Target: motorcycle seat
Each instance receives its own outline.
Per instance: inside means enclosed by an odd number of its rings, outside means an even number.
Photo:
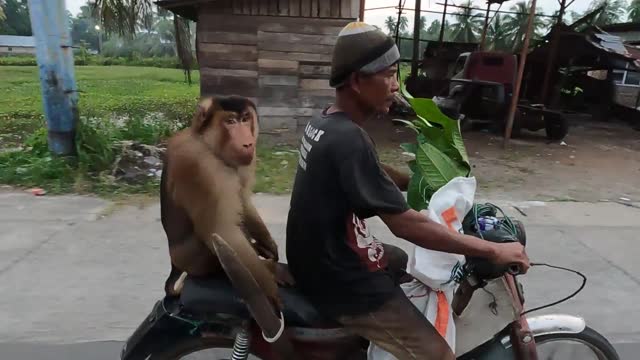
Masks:
[[[252,317],[249,310],[236,292],[229,280],[225,277],[186,277],[180,297],[180,301],[184,309],[196,315],[208,315],[223,314],[246,318]],[[336,322],[321,315],[313,305],[303,297],[295,287],[280,287],[279,291],[284,307],[283,313],[286,325],[297,327],[332,328],[343,327]]]

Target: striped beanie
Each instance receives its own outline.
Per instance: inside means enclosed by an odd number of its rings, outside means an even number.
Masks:
[[[351,22],[344,27],[339,34],[333,50],[330,81],[330,86],[335,88],[339,87],[345,83],[351,73],[358,71],[366,73],[376,73],[396,63],[400,58],[400,54],[394,40],[379,29],[363,22]]]

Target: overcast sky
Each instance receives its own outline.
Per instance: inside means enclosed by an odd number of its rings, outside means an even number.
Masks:
[[[369,23],[377,25],[383,28],[385,18],[390,15],[397,15],[396,10],[392,9],[386,9],[382,10],[370,10],[365,12],[365,21]],[[545,14],[551,14],[559,8],[558,0],[538,0],[539,7],[542,8]],[[397,6],[398,0],[366,0],[366,9],[387,6]],[[445,2],[443,0],[422,0],[422,9],[442,12],[443,6],[436,4]],[[86,4],[87,0],[65,0],[67,7],[73,15],[76,15],[82,5]],[[567,9],[579,12],[586,10],[591,2],[591,0],[577,0]],[[486,8],[486,0],[473,0],[474,7],[482,8]],[[509,0],[503,4],[501,10],[509,10],[509,8],[519,0]],[[429,13],[422,13],[431,21],[442,16],[440,15]],[[405,5],[406,8],[413,8],[415,4],[415,0],[406,0]],[[410,21],[410,28],[412,28],[413,18],[413,12],[407,12],[406,14]],[[449,3],[457,4],[461,4],[464,0],[454,0]],[[497,9],[499,5],[493,5],[491,9]]]

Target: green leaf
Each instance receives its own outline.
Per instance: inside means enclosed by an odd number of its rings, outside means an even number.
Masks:
[[[416,160],[420,171],[423,175],[428,186],[433,189],[438,189],[446,184],[455,177],[462,176],[466,176],[467,170],[460,164],[449,157],[433,145],[428,143],[424,143],[419,146],[416,156]]]
[[[416,211],[420,211],[428,207],[428,200],[433,192],[429,189],[426,182],[420,172],[414,172],[412,177],[410,181],[407,193],[407,202],[410,207]]]
[[[404,124],[408,127],[412,129],[417,133],[420,133],[420,129],[412,122],[406,120],[400,119],[393,119],[393,121],[399,122]]]
[[[414,154],[416,153],[418,147],[416,143],[403,143],[399,145],[403,150],[409,153]]]
[[[433,100],[421,98],[408,99],[417,115],[426,119],[430,122],[440,125],[441,128],[433,127],[427,130],[422,128],[423,132],[430,142],[453,159],[465,163],[467,168],[470,169],[470,165],[468,157],[461,134],[459,121],[450,118],[441,112]]]

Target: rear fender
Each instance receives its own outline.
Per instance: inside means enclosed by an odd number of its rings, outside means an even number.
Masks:
[[[173,343],[177,342],[184,338],[201,336],[197,331],[197,325],[177,318],[170,313],[166,306],[172,301],[165,298],[160,300],[155,303],[151,311],[126,341],[121,351],[121,360],[144,360],[151,354],[159,351]]]

